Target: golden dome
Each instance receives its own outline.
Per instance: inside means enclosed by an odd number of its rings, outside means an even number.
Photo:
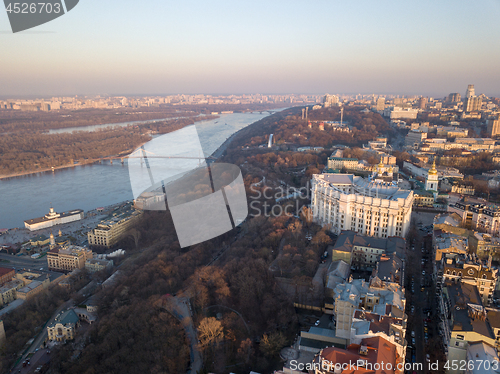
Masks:
[[[437,172],[435,164],[435,160],[434,160],[431,168],[428,172],[429,175],[437,175]]]

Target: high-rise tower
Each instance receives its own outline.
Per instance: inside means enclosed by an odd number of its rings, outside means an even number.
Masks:
[[[468,86],[465,95],[465,99],[476,96],[475,95],[475,91],[474,86],[475,85],[471,84],[469,85]]]

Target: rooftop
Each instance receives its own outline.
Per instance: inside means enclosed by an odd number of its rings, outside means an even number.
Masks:
[[[1,287],[0,288],[0,294],[4,293],[23,284],[24,283],[20,280],[15,279],[6,283]]]
[[[364,367],[359,366],[357,370],[346,370],[342,373],[357,374],[365,373],[386,374],[394,373],[394,369],[389,370],[389,367],[395,368],[398,357],[395,345],[381,337],[374,337],[368,338],[362,340],[360,345],[356,344],[351,344],[345,349],[336,348],[332,347],[323,349],[320,353],[322,359],[333,364],[347,364],[348,368],[351,363],[366,362],[371,365]],[[377,369],[376,363],[385,364],[378,366],[378,370],[368,370],[370,366]],[[363,350],[364,354],[360,354]]]
[[[448,248],[455,248],[461,251],[466,252],[468,248],[468,242],[467,238],[451,233],[444,232],[440,230],[436,230],[434,233],[435,243],[436,241],[436,247],[440,250],[444,250]]]
[[[398,237],[381,238],[361,235],[353,231],[345,230],[339,235],[333,249],[336,251],[352,252],[354,246],[371,247],[371,248],[382,249],[388,254],[397,253],[401,258],[404,254],[405,248],[405,239]]]
[[[50,221],[59,218],[68,217],[66,216],[71,216],[83,213],[83,210],[79,209],[77,209],[70,211],[57,214],[51,216],[50,213],[42,217],[31,219],[25,220],[24,222],[29,224],[33,224],[40,223],[46,221]]]
[[[30,283],[17,291],[20,293],[27,293],[42,285],[42,282],[38,281],[35,280]]]
[[[55,327],[55,325],[60,323],[61,324],[66,325],[71,324],[75,324],[79,321],[79,317],[78,316],[73,309],[70,309],[60,314],[50,323],[49,323],[47,327]]]
[[[59,246],[52,249],[47,253],[50,254],[56,254],[74,256],[78,256],[76,257],[82,256],[85,252],[89,253],[93,252],[88,248],[74,245],[70,245],[63,247],[59,247]]]
[[[487,311],[487,318],[492,328],[499,328],[500,330],[500,310],[488,308]]]
[[[457,284],[446,284],[452,307],[451,311],[453,324],[452,331],[472,331],[490,338],[494,340],[494,335],[489,323],[481,318],[474,317],[472,310],[483,308],[481,298],[476,286],[460,282]]]
[[[404,294],[401,287],[393,283],[383,283],[378,287],[373,287],[362,279],[355,279],[349,283],[339,284],[335,289],[335,299],[346,301],[348,301],[357,308],[360,304],[361,297],[365,295],[370,294],[379,298],[378,305],[382,305],[384,309],[386,304],[395,306],[402,310],[404,309]]]
[[[481,365],[472,372],[475,374],[500,373],[499,360],[497,353],[494,347],[486,343],[482,342],[476,342],[474,343],[470,343],[467,350],[468,359],[473,359],[474,361],[483,362],[483,365]],[[490,362],[491,371],[485,369],[484,361]]]
[[[377,265],[376,274],[381,280],[391,282],[395,282],[401,284],[402,280],[402,272],[403,264],[402,260],[398,257],[396,253],[381,256]]]
[[[459,215],[455,213],[450,213],[452,214],[440,214],[435,217],[434,220],[433,224],[436,225],[443,225],[441,224],[457,227],[459,227],[461,220]]]
[[[0,267],[0,277],[1,277],[8,274],[15,271],[13,270],[15,269]]]
[[[390,330],[391,324],[396,325],[401,325],[401,319],[373,313],[357,310],[354,314],[354,318],[358,320],[358,321],[353,322],[353,327],[357,329],[356,335],[368,334],[370,330],[372,333],[383,332],[390,336]]]

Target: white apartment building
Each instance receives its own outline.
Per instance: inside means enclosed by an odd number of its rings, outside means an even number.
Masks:
[[[51,206],[49,213],[42,217],[26,220],[24,221],[25,225],[30,231],[34,231],[42,229],[51,227],[57,225],[64,224],[80,220],[84,218],[84,214],[83,210],[79,209],[73,210],[68,212],[60,213],[55,212]]]
[[[395,107],[389,107],[384,109],[384,115],[385,117],[389,117],[391,120],[394,119],[406,118],[411,119],[416,119],[419,112],[419,110],[415,109],[408,108],[404,108],[393,106]]]
[[[327,164],[329,169],[339,169],[339,170],[344,168],[349,169],[358,169],[359,167],[359,163],[358,159],[354,158],[345,158],[333,157],[329,157],[328,160],[328,164]]]
[[[421,145],[421,150],[428,149],[429,151],[436,152],[449,150],[454,149],[463,149],[469,151],[481,151],[492,152],[496,151],[498,147],[495,140],[487,138],[456,138],[454,142],[450,142],[444,138],[435,138],[431,139],[425,139],[425,145]]]
[[[405,146],[414,147],[415,145],[419,145],[424,141],[427,139],[427,135],[429,135],[425,132],[423,132],[411,130],[412,131],[409,131],[405,138]]]
[[[350,174],[315,174],[312,179],[311,184],[313,217],[314,221],[322,225],[331,225],[331,231],[337,235],[343,230],[351,230],[366,235],[384,238],[391,236],[405,237],[409,229],[413,202],[414,198],[413,191],[401,189],[391,183],[372,181]]]
[[[464,223],[466,228],[478,229],[491,235],[496,236],[500,234],[500,208],[493,204],[471,198],[463,199],[456,203],[448,206],[448,212],[453,212],[458,214]]]
[[[432,168],[432,164],[429,168],[428,166],[422,167],[418,166],[406,161],[404,161],[403,165],[403,169],[409,172],[411,175],[427,179],[429,172]],[[445,178],[450,178],[463,179],[464,175],[460,173],[458,169],[451,167],[439,167],[439,170],[437,170],[438,180]]]

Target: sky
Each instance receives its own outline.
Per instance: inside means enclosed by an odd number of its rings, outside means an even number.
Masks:
[[[500,0],[456,1],[331,0],[289,1],[273,0],[181,0],[153,0],[143,1],[121,0],[81,0],[75,8],[63,16],[27,31],[12,33],[6,12],[0,9],[0,96],[47,95],[143,94],[208,93],[212,94],[249,93],[275,94],[280,93],[340,94],[371,93],[443,97],[451,92],[464,94],[468,84],[475,84],[476,93],[500,97]]]

